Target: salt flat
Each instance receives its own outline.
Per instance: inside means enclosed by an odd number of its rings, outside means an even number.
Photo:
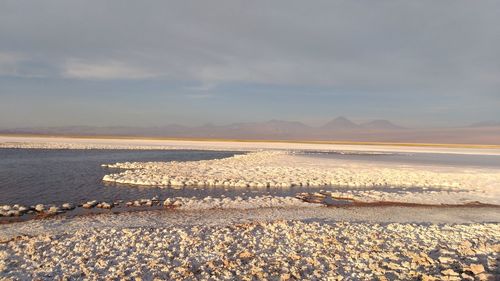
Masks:
[[[228,211],[212,210],[200,212],[184,211],[163,211],[101,215],[86,217],[51,219],[12,224],[0,229],[0,235],[13,240],[0,244],[0,277],[17,280],[36,279],[41,280],[99,278],[105,275],[109,278],[130,280],[199,279],[205,280],[262,279],[278,280],[321,279],[329,277],[333,280],[342,280],[349,276],[352,280],[370,280],[374,279],[405,280],[410,279],[433,280],[440,278],[444,280],[491,280],[498,274],[498,255],[500,248],[500,224],[497,210],[472,208],[439,210],[426,208],[415,210],[391,207],[392,208],[342,209],[333,208],[275,209],[236,210]]]
[[[361,191],[349,190],[335,194],[336,197],[351,198],[363,201],[389,201],[440,204],[462,204],[474,202],[489,204],[500,204],[500,169],[481,169],[450,167],[366,163],[350,160],[326,159],[314,159],[293,155],[286,152],[297,150],[344,151],[451,153],[455,154],[500,155],[500,149],[491,148],[423,147],[413,146],[351,145],[306,143],[210,141],[127,139],[97,139],[81,138],[0,136],[0,147],[22,148],[93,149],[203,149],[259,151],[261,152],[226,159],[178,163],[118,163],[107,166],[128,169],[121,173],[111,174],[104,177],[104,181],[146,186],[195,186],[199,185],[237,187],[254,187],[327,186],[337,186],[365,188]],[[405,191],[397,193],[383,191],[378,187],[416,187],[418,192]]]
[[[187,186],[223,186],[229,188],[259,187],[264,188],[288,188],[296,186],[319,187],[345,187],[331,194],[335,197],[353,199],[364,202],[387,201],[426,204],[464,204],[474,202],[500,205],[500,170],[427,166],[416,166],[393,164],[368,163],[349,160],[323,159],[299,156],[284,151],[260,151],[223,159],[183,162],[152,162],[118,163],[105,166],[112,168],[120,168],[126,171],[104,176],[104,181],[143,186]],[[392,188],[413,188],[399,192],[391,192]]]
[[[331,208],[291,198],[260,197],[243,199],[201,198],[172,198],[165,200],[165,210],[130,212],[71,217],[63,216],[0,225],[0,279],[12,280],[98,279],[104,276],[112,279],[135,280],[163,280],[167,279],[202,280],[316,280],[328,278],[335,280],[493,280],[499,275],[500,223],[498,207],[470,207],[465,205],[474,201],[499,205],[500,175],[498,169],[409,165],[364,162],[349,160],[312,158],[294,154],[293,150],[375,151],[384,152],[418,152],[499,155],[499,149],[376,146],[290,143],[204,142],[195,141],[0,137],[0,147],[22,148],[91,149],[208,149],[253,151],[246,154],[223,159],[185,162],[103,163],[112,168],[120,168],[105,176],[106,181],[131,184],[123,188],[138,186],[161,186],[168,188],[179,186],[219,185],[229,189],[249,186],[267,188],[287,188],[291,186],[323,186],[326,190],[314,196],[329,196],[364,202],[388,201],[440,205],[432,207],[343,207]],[[440,204],[465,204],[459,207],[447,207]],[[336,185],[335,191],[327,189]]]
[[[213,150],[227,150],[231,151],[242,150],[248,151],[253,150],[265,150],[270,149],[293,150],[356,151],[401,152],[445,153],[485,155],[500,155],[500,146],[458,146],[458,147],[442,145],[432,146],[404,145],[351,144],[286,142],[274,141],[270,142],[260,141],[221,141],[201,140],[197,141],[193,140],[170,140],[123,138],[100,138],[56,137],[12,136],[0,135],[0,148],[33,148],[56,149],[184,149]]]

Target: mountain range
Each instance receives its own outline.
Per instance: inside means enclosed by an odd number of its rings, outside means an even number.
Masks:
[[[245,139],[278,140],[329,140],[352,141],[420,142],[500,144],[500,122],[489,121],[478,123],[463,127],[447,128],[419,129],[406,128],[395,124],[387,120],[375,120],[363,123],[356,123],[344,117],[338,117],[323,125],[314,127],[300,122],[277,120],[262,122],[235,123],[227,125],[218,125],[208,124],[191,127],[174,124],[157,127],[112,126],[106,127],[82,126],[44,127],[21,128],[4,130],[0,130],[0,134],[28,134],[43,135],[88,136],[120,136],[143,137],[202,138]]]

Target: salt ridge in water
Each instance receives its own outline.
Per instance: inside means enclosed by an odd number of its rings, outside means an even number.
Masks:
[[[105,165],[105,167],[127,169],[123,172],[104,176],[104,181],[135,185],[173,187],[219,186],[235,188],[253,187],[264,188],[274,188],[300,186],[316,187],[335,186],[363,188],[368,190],[355,193],[359,201],[379,201],[383,200],[422,203],[427,200],[437,203],[459,204],[475,201],[491,204],[500,204],[500,173],[494,170],[484,169],[441,169],[434,167],[401,166],[354,162],[345,160],[317,159],[297,156],[290,153],[279,151],[260,151],[223,159],[185,162],[148,162],[120,163]],[[408,192],[400,194],[376,191],[380,187],[418,187],[420,192]],[[353,197],[353,193],[346,191],[344,195]],[[428,188],[439,189],[429,191]]]

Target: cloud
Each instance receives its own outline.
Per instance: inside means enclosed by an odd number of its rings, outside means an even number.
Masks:
[[[28,54],[26,54],[15,52],[4,52],[0,51],[0,77],[32,78],[45,78],[53,76],[57,76],[58,70],[56,65],[52,64],[36,58],[32,57]]]
[[[22,55],[14,53],[8,52],[1,52],[0,50],[0,75],[9,76],[14,76],[18,75],[20,62],[21,63],[25,59]]]
[[[443,116],[428,114],[431,108],[448,108],[448,119],[460,118],[495,119],[498,114],[500,79],[500,16],[500,1],[476,1],[461,0],[375,1],[318,0],[313,2],[296,0],[254,1],[215,0],[198,2],[149,0],[145,3],[126,0],[94,1],[28,0],[24,1],[3,1],[0,5],[0,95],[9,92],[43,95],[70,95],[97,99],[110,92],[130,98],[130,108],[135,107],[138,94],[145,103],[158,96],[168,96],[171,116],[200,116],[207,112],[224,120],[225,107],[237,110],[253,106],[251,118],[263,118],[266,110],[271,118],[301,114],[307,117],[339,113],[350,116],[373,117],[390,114],[396,118],[444,120]],[[37,81],[24,81],[18,77],[48,77],[41,88]],[[300,110],[290,111],[275,104],[299,105]],[[177,105],[184,99],[189,100],[183,107]],[[189,113],[189,106],[198,106]],[[89,99],[89,104],[101,102]],[[196,100],[192,97],[211,97]]]
[[[123,62],[110,60],[96,63],[86,61],[78,59],[69,59],[64,66],[62,75],[67,78],[69,78],[99,80],[118,79],[142,79],[157,78],[161,76],[161,73],[156,73],[140,67],[136,67]]]
[[[312,3],[297,1],[253,1],[249,2],[223,1],[193,5],[183,1],[164,2],[152,1],[148,4],[128,2],[126,6],[117,1],[96,2],[78,1],[50,1],[30,2],[31,9],[25,9],[26,2],[14,1],[3,3],[0,12],[0,50],[17,51],[44,62],[53,75],[81,79],[145,79],[156,78],[175,81],[187,81],[201,85],[201,90],[213,90],[217,85],[233,82],[284,85],[324,86],[352,90],[370,90],[374,92],[396,92],[411,95],[416,92],[438,94],[465,94],[469,92],[491,92],[498,87],[497,75],[500,71],[497,61],[500,48],[500,21],[497,15],[500,4],[494,1],[471,2],[467,1],[425,1],[405,2],[381,1],[366,3],[351,1],[319,1]],[[16,62],[3,58],[0,75],[19,73]]]

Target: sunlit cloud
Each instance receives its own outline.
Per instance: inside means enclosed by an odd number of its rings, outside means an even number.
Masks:
[[[67,78],[86,79],[104,80],[111,79],[144,79],[161,77],[161,74],[139,67],[137,67],[118,61],[111,60],[99,62],[90,62],[78,59],[69,59],[64,66],[64,69],[62,75]]]
[[[27,58],[20,54],[11,52],[1,52],[0,50],[0,75],[11,76],[15,76],[19,74],[19,70],[20,64],[23,61]]]

